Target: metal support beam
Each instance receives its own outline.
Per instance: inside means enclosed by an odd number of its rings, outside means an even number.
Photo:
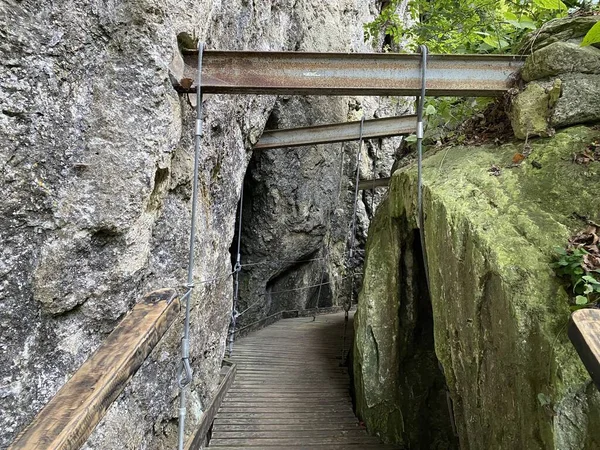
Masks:
[[[202,84],[203,93],[245,94],[351,95],[418,95],[421,87],[420,68],[420,54],[370,53],[323,53],[289,52],[219,51],[205,50],[203,55]],[[512,75],[519,70],[523,63],[520,57],[495,55],[434,55],[428,57],[428,96],[500,96],[510,88]],[[175,89],[181,92],[195,92],[197,76],[197,62],[198,54],[196,50],[183,50],[183,64],[178,55],[171,66]]]
[[[360,121],[290,129],[272,130],[266,130],[253,149],[257,150],[312,145],[355,140],[359,139]],[[364,120],[363,133],[363,138],[368,139],[410,134],[416,132],[416,117],[415,115],[368,120]]]
[[[389,185],[390,179],[391,178],[388,177],[384,178],[380,178],[372,180],[363,180],[359,181],[359,187],[358,185],[359,190],[368,190],[374,188],[381,188],[386,187],[386,189]]]

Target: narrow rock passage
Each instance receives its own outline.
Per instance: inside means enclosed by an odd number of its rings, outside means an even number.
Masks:
[[[236,378],[224,401],[214,422],[213,432],[209,447],[222,449],[258,448],[279,449],[344,449],[348,448],[367,449],[392,449],[396,447],[381,444],[377,438],[368,435],[353,413],[349,389],[350,382],[347,368],[340,367],[344,314],[338,313],[315,317],[285,319],[241,339],[235,344],[233,360],[238,366]],[[353,328],[350,319],[347,332],[351,337]],[[351,342],[346,342],[347,350]]]

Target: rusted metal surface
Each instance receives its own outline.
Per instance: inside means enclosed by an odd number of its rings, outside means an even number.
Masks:
[[[179,303],[176,299],[176,291],[172,289],[162,289],[146,295],[118,325],[102,344],[38,414],[27,428],[21,432],[8,450],[76,450],[82,446],[113,402],[119,395],[130,378],[137,370],[176,318],[179,311]]]
[[[356,140],[360,137],[360,121],[343,123],[291,129],[271,130],[265,131],[253,149],[262,150],[278,148],[311,145]],[[379,138],[414,133],[416,129],[416,115],[367,120],[364,121],[363,134],[364,139]]]
[[[375,188],[380,188],[387,187],[389,186],[390,178],[388,177],[386,178],[380,178],[372,180],[361,180],[359,183],[359,190],[367,190]]]
[[[204,93],[253,94],[349,95],[418,95],[420,88],[420,54],[335,53],[227,51],[205,50],[203,58],[202,85]],[[483,55],[434,55],[429,56],[428,67],[427,91],[429,95],[480,96],[498,96],[510,88],[512,76],[523,64],[519,56]],[[197,80],[197,51],[183,50],[183,70],[173,76],[178,80],[186,79]],[[195,83],[188,90],[176,82],[174,88],[181,92],[195,92]]]

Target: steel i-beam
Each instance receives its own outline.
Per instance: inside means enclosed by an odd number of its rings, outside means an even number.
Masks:
[[[368,180],[360,180],[358,185],[359,190],[367,190],[375,188],[379,188],[388,187],[391,177],[387,177],[385,178],[380,178]]]
[[[204,50],[201,89],[206,93],[248,94],[350,95],[418,95],[420,90],[420,54],[413,54],[272,52]],[[522,66],[523,62],[519,56],[484,55],[439,55],[433,54],[428,57],[427,94],[434,96],[500,96],[511,87],[513,76]],[[197,51],[185,50],[181,53],[184,60],[176,59],[171,66],[175,89],[181,92],[195,92],[197,76]]]
[[[262,150],[289,147],[312,145],[356,140],[360,139],[360,121],[350,122],[289,129],[265,130],[253,150]],[[363,122],[363,139],[369,139],[416,133],[417,116],[411,115],[404,116],[367,120]]]

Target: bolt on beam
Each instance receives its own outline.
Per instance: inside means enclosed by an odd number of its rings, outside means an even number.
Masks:
[[[420,54],[272,52],[205,50],[203,55],[202,88],[204,93],[239,94],[352,95],[388,95],[411,96],[420,94]],[[522,57],[497,55],[441,55],[433,54],[428,57],[427,94],[434,96],[500,96],[510,88],[515,74],[523,65]],[[172,65],[174,88],[180,92],[195,92],[197,76],[197,50],[184,50]]]

